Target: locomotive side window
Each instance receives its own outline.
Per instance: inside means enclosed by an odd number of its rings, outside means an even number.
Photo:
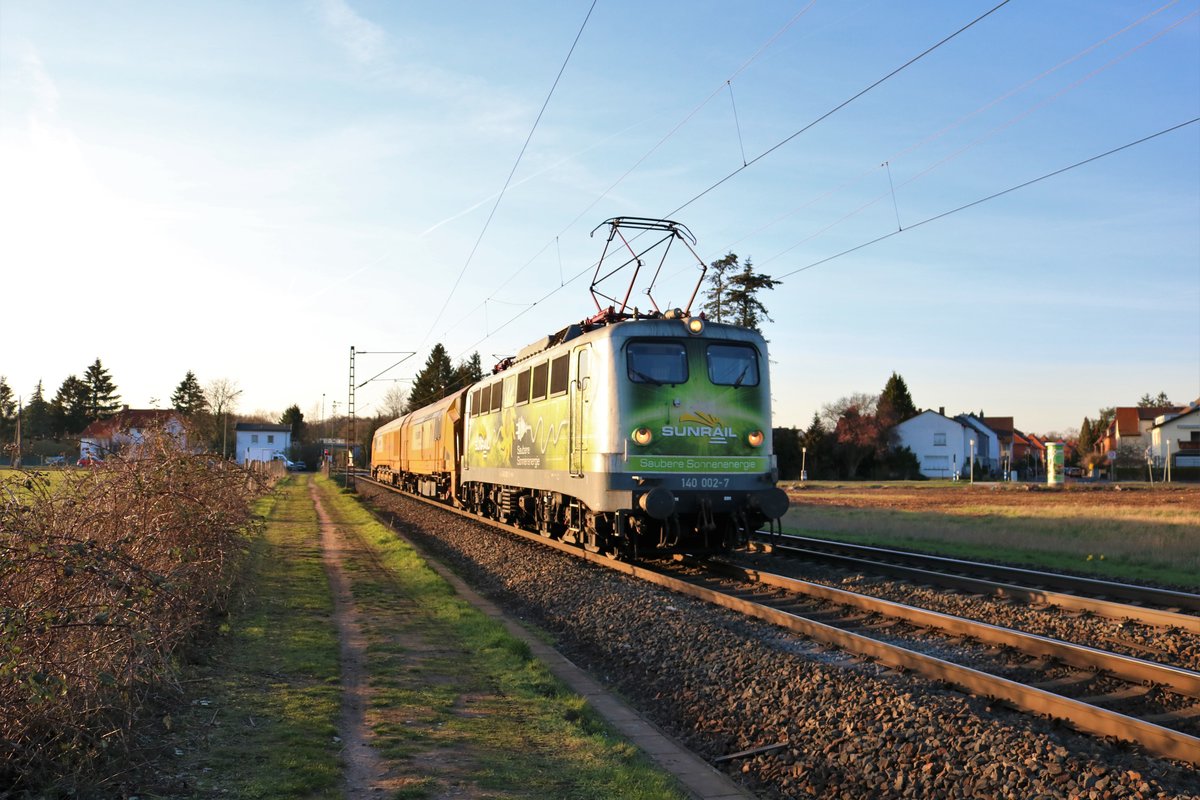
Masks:
[[[490,386],[490,411],[497,412],[501,409],[503,393],[503,383],[497,382]]]
[[[548,362],[543,362],[532,368],[532,381],[531,400],[543,400],[547,395],[548,375]]]
[[[653,384],[679,384],[686,383],[689,376],[686,349],[681,342],[631,342],[627,349],[627,371],[631,382]]]
[[[478,389],[471,394],[471,412],[475,415],[479,415],[487,412],[487,409],[481,407],[481,396],[482,390]]]
[[[569,358],[569,354],[565,354],[551,361],[550,372],[550,383],[549,387],[550,395],[552,396],[566,392],[568,384]]]
[[[713,344],[707,348],[706,357],[710,381],[715,385],[746,386],[757,386],[759,381],[757,350],[747,345]]]
[[[517,376],[516,391],[516,398],[515,403],[518,405],[528,403],[530,395],[530,370],[526,369]]]

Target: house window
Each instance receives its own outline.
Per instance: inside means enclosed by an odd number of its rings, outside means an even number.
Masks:
[[[251,443],[253,444],[257,444],[259,439],[258,435],[256,434],[252,434],[251,437]]]
[[[946,434],[943,432],[934,433],[934,446],[946,446]]]
[[[267,443],[269,444],[273,444],[274,442],[274,436],[272,435],[268,435],[267,438]]]

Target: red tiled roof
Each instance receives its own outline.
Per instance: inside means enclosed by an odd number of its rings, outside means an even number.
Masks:
[[[1001,443],[1008,444],[1012,442],[1014,427],[1014,418],[1010,416],[1008,417],[983,417],[981,420],[985,426],[995,432]]]
[[[87,426],[81,434],[81,438],[98,439],[106,439],[121,431],[132,429],[144,429],[163,426],[172,419],[181,420],[181,415],[176,410],[140,409],[126,409],[107,419],[94,421]]]
[[[1135,436],[1139,435],[1139,427],[1140,409],[1133,407],[1118,407],[1115,412],[1115,423],[1118,436]]]
[[[1170,406],[1162,407],[1138,407],[1138,416],[1141,421],[1152,421],[1158,417],[1167,414],[1177,414],[1187,409],[1186,407]]]

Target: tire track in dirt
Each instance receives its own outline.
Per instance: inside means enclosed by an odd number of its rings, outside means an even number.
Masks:
[[[319,521],[322,556],[334,598],[334,619],[339,638],[342,699],[338,728],[343,747],[342,753],[345,764],[345,797],[349,800],[362,800],[377,796],[388,787],[383,779],[386,767],[382,759],[370,744],[372,732],[366,721],[369,689],[366,656],[367,645],[360,618],[342,562],[353,550],[323,505],[315,483],[309,479],[308,490],[315,507]]]

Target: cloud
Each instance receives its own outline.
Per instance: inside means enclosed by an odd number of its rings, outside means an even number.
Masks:
[[[384,60],[387,48],[387,35],[383,28],[356,13],[345,0],[320,0],[319,6],[323,21],[334,38],[352,60],[362,65],[378,65]]]

